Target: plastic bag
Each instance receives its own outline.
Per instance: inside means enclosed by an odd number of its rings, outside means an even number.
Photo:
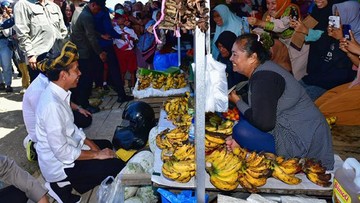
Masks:
[[[113,176],[109,176],[105,179],[101,183],[97,192],[97,197],[98,203],[121,203],[124,199],[124,191],[121,182],[120,176],[119,175],[115,178],[115,180]],[[109,181],[112,180],[112,182]]]
[[[162,54],[158,52],[155,52],[154,59],[153,61],[154,69],[159,71],[163,71],[172,66],[178,66],[178,57],[177,52],[171,53]]]
[[[205,112],[226,112],[228,109],[228,94],[227,81],[225,69],[226,69],[226,65],[214,60],[211,54],[206,55],[206,62],[207,64],[205,73],[206,75],[205,86],[206,84],[206,93]]]

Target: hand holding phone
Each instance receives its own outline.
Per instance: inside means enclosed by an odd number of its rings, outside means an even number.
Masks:
[[[346,38],[347,40],[351,40],[350,34],[351,26],[350,24],[344,24],[342,25],[343,37]]]
[[[338,16],[329,16],[329,26],[331,26],[335,28],[340,28],[340,17]]]

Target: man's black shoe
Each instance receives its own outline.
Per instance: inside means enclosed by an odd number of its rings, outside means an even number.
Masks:
[[[81,201],[81,197],[78,195],[72,194],[72,188],[70,184],[71,183],[51,183],[47,182],[46,181],[45,186],[49,191],[49,195],[53,198],[59,203],[77,203]],[[61,187],[58,185],[62,185],[60,184],[66,184]]]
[[[100,108],[99,107],[89,106],[86,108],[84,108],[92,114],[94,114],[100,111]]]
[[[0,90],[5,90],[5,84],[4,83],[0,83]]]
[[[13,92],[13,88],[11,86],[7,86],[5,90],[5,91],[9,93],[9,92]]]
[[[135,98],[132,96],[127,96],[127,95],[123,97],[118,97],[117,102],[120,103],[121,103],[133,100]]]

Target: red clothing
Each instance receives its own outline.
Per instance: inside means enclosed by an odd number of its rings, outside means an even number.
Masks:
[[[120,49],[115,46],[114,45],[116,55],[119,63],[119,67],[121,74],[125,74],[128,70],[131,73],[135,73],[137,69],[137,59],[136,54],[134,50],[126,50]]]

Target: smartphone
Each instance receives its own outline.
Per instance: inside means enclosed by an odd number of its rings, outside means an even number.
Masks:
[[[298,20],[298,13],[296,9],[295,8],[291,8],[290,13],[290,17],[294,20]]]
[[[347,39],[347,40],[351,40],[350,33],[349,31],[351,30],[351,25],[349,24],[344,24],[342,25],[343,37]]]
[[[340,28],[340,17],[338,16],[329,16],[329,26],[331,26],[335,28]]]

